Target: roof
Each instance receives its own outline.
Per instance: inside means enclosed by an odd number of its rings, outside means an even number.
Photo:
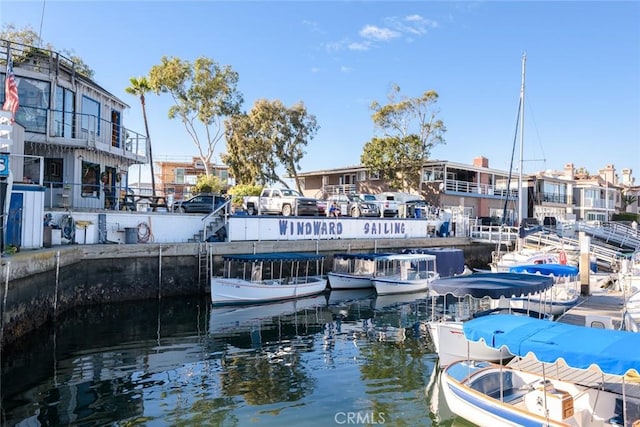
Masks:
[[[300,261],[308,261],[321,260],[325,259],[325,256],[320,254],[293,253],[280,253],[277,252],[273,253],[243,254],[231,255],[227,255],[222,258],[226,261],[255,262],[265,261],[268,262],[276,262],[287,261],[291,262]]]
[[[430,289],[437,294],[442,295],[450,294],[457,297],[470,296],[476,298],[489,297],[493,299],[498,299],[501,297],[508,297],[532,294],[543,291],[554,285],[554,278],[540,275],[513,273],[473,273],[475,274],[464,275],[434,280],[430,285]]]
[[[516,315],[497,314],[473,319],[463,323],[464,336],[471,341],[483,340],[488,346],[495,348],[507,347],[512,354],[523,357],[531,354],[542,362],[554,363],[561,359],[570,367],[584,369],[596,366],[605,374],[624,375],[630,372],[637,374],[640,370],[640,355],[637,350],[640,346],[640,334],[635,332],[612,330],[586,327]]]

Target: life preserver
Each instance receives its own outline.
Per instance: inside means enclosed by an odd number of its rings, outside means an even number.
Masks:
[[[567,257],[565,251],[560,251],[559,254],[559,263],[563,265],[566,265],[567,263]]]

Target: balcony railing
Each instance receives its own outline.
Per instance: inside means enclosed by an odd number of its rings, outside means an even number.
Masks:
[[[540,203],[549,203],[562,204],[566,205],[568,201],[568,196],[559,194],[551,193],[538,193],[537,202]]]
[[[517,189],[513,189],[509,191],[505,189],[496,188],[495,186],[487,184],[480,184],[473,182],[447,179],[445,182],[445,190],[448,192],[454,192],[484,195],[497,196],[503,198],[508,197],[513,199],[517,199],[518,195]]]
[[[77,146],[80,141],[88,148],[96,148],[116,154],[125,155],[129,154],[137,156],[139,161],[145,161],[148,141],[146,136],[115,123],[87,114],[68,112],[52,109],[47,109],[24,106],[20,106],[16,115],[16,121],[24,127],[26,131],[33,133],[29,138],[29,142],[57,143],[64,145]]]
[[[147,211],[150,207],[150,191],[145,188],[128,187],[123,183],[115,183],[115,185],[90,183],[65,183],[44,181],[45,193],[44,208],[49,209],[97,210],[128,210]],[[158,197],[164,198],[164,195],[158,194]],[[136,200],[133,207],[131,200]]]

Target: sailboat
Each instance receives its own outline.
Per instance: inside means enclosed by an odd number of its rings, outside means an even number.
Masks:
[[[517,221],[519,230],[516,245],[516,249],[512,252],[501,252],[501,246],[502,242],[498,242],[496,251],[492,252],[492,261],[490,265],[492,272],[507,272],[511,266],[522,264],[545,263],[560,263],[559,254],[551,254],[546,251],[535,250],[535,251],[528,250],[523,247],[524,238],[528,235],[543,230],[539,224],[531,224],[526,221],[524,213],[527,202],[524,191],[523,180],[523,165],[524,161],[523,157],[524,147],[524,112],[526,65],[526,52],[522,57],[522,75],[518,116],[519,134],[519,157],[517,215]],[[505,200],[502,218],[502,225],[506,225],[507,213],[507,209],[511,185],[512,167],[509,172],[507,183],[507,194]],[[511,164],[513,167],[516,142],[515,137],[512,152]]]

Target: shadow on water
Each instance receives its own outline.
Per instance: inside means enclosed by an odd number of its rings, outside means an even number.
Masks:
[[[186,297],[77,308],[60,316],[52,323],[2,350],[1,425],[222,425],[239,426],[257,423],[261,425],[339,425],[353,419],[357,424],[416,425],[461,425],[433,403],[433,378],[437,371],[437,357],[423,323],[429,314],[428,299],[423,295],[377,298],[374,292],[334,291],[329,294],[270,304],[212,308],[208,297]]]

